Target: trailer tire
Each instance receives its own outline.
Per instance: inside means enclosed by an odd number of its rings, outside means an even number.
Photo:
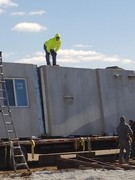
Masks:
[[[10,149],[9,150],[9,151],[7,159],[8,168],[10,169],[14,169],[13,160],[13,159]],[[27,151],[25,147],[21,147],[23,154],[27,163],[28,160],[28,156]],[[19,158],[15,160],[17,161],[16,162],[20,163],[23,161],[19,159]],[[17,149],[15,150],[16,152],[17,154]]]

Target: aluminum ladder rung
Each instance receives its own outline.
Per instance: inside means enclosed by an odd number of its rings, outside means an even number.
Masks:
[[[6,130],[9,132],[7,133],[16,133],[12,130],[8,130],[10,129]]]
[[[7,109],[7,112],[11,112],[11,111],[8,106],[2,105],[0,108],[2,108],[0,109],[4,111],[5,110],[6,111]]]
[[[26,160],[20,145],[19,140],[17,136],[15,126],[14,128],[14,123],[12,117],[12,115],[9,104],[8,94],[6,86],[6,79],[5,81],[2,65],[2,53],[0,50],[0,95],[1,93],[0,101],[0,112],[2,113],[2,117],[5,127],[6,133],[8,137],[9,144],[11,153],[13,160],[13,165],[15,172],[17,169],[17,167],[24,166],[25,166],[28,171],[30,171]],[[17,158],[22,158],[21,163],[17,162]],[[6,119],[6,116],[10,116],[8,117]],[[18,151],[18,155],[17,153]]]
[[[3,116],[9,116],[9,113],[3,113]]]
[[[0,80],[0,83],[5,83],[7,81],[3,80]]]
[[[21,149],[21,147],[19,146],[14,146],[13,149]]]
[[[19,155],[14,155],[15,158],[21,157],[20,158],[24,156],[21,154]]]
[[[14,138],[10,138],[10,141],[18,141],[20,139],[16,137]]]
[[[6,100],[8,99],[4,97],[0,97],[0,100]]]
[[[4,122],[8,125],[13,124],[11,123],[13,122],[9,121]]]
[[[9,107],[5,105],[1,105],[1,108],[8,108],[9,110]]]
[[[0,91],[4,91],[2,92],[6,91],[4,89],[0,89]]]
[[[25,163],[16,163],[16,167],[23,166],[27,166],[27,163],[23,162]]]
[[[2,112],[11,112],[10,108],[8,107],[10,106],[2,105],[1,104],[0,109],[4,111]]]

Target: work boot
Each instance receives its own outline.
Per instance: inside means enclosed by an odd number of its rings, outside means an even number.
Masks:
[[[60,66],[57,64],[53,64],[53,66]]]
[[[125,163],[128,164],[129,164],[129,160],[125,160]]]
[[[124,164],[124,160],[122,158],[120,161],[119,159],[119,164]]]

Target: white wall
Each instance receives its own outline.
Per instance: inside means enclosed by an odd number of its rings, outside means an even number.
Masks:
[[[94,69],[71,68],[61,67],[45,66],[41,66],[40,69],[42,76],[41,75],[42,84],[44,88],[43,93],[45,115],[45,119],[46,129],[48,135],[57,136],[80,135],[92,135],[103,134],[105,133],[109,135],[116,134],[116,129],[119,122],[120,116],[124,116],[128,119],[134,119],[135,115],[135,80],[133,71],[127,71],[120,69]],[[132,78],[127,77],[131,74]],[[119,77],[115,76],[119,75]]]
[[[35,65],[29,64],[9,63],[3,63],[3,70],[5,78],[26,78],[27,84],[28,94],[28,98],[29,106],[27,107],[10,107],[14,122],[16,131],[18,136],[21,137],[41,136],[44,132],[43,121],[42,116],[40,99],[39,92],[39,87],[37,73],[37,66]],[[2,118],[1,113],[0,114],[0,136],[1,138],[5,138],[7,137]]]

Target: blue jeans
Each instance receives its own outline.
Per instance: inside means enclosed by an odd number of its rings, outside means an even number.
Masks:
[[[46,55],[45,54],[47,65],[51,65],[50,60],[50,54],[52,56],[53,64],[54,65],[56,65],[56,59],[57,53],[52,49],[51,48],[50,53],[48,52],[46,46],[44,46],[44,48]]]

